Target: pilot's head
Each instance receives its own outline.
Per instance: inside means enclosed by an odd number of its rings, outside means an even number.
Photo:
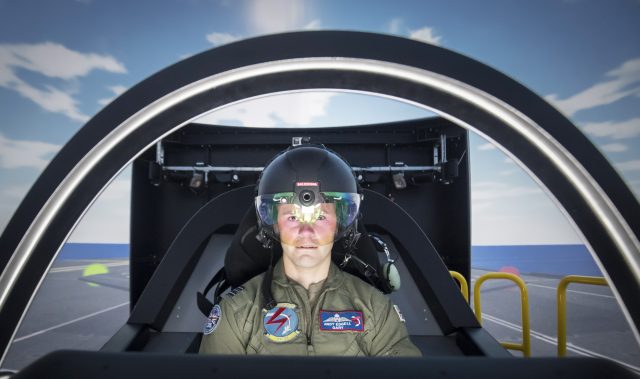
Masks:
[[[291,148],[276,156],[265,168],[260,179],[255,203],[259,225],[263,234],[282,245],[284,257],[299,267],[311,268],[329,259],[334,242],[346,238],[353,239],[361,198],[356,180],[350,167],[342,158],[322,146],[305,145]]]

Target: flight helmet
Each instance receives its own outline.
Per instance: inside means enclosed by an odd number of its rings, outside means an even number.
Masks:
[[[353,247],[359,235],[356,230],[362,196],[357,181],[349,164],[335,153],[321,145],[311,145],[307,144],[289,148],[278,155],[265,167],[258,182],[255,206],[261,237],[287,244],[295,244],[279,228],[287,228],[308,226],[320,232],[335,229],[335,233],[317,233],[320,237],[316,242],[320,245],[333,243],[342,239],[346,242],[346,247]]]

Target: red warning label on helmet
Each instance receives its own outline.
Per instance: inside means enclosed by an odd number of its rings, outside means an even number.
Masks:
[[[315,186],[319,186],[319,183],[317,182],[296,182],[296,187],[306,187]]]

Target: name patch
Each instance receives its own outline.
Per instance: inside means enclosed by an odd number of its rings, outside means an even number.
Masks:
[[[363,313],[359,311],[330,311],[320,310],[320,330],[325,331],[333,331],[337,332],[346,331],[364,332],[364,322]]]

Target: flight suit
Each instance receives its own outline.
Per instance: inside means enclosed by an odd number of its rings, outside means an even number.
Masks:
[[[325,282],[310,286],[310,291],[285,276],[282,259],[274,267],[272,286],[273,298],[280,303],[274,308],[266,311],[260,308],[261,288],[264,274],[255,277],[225,297],[214,309],[208,320],[200,348],[200,353],[221,354],[325,355],[352,356],[421,356],[419,349],[410,341],[405,325],[400,319],[400,315],[387,297],[372,286],[358,278],[342,271],[333,262]]]

